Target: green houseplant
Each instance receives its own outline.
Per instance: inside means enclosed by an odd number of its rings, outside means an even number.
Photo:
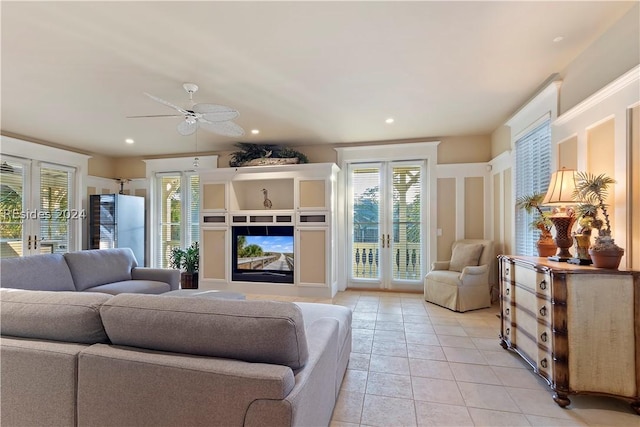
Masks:
[[[229,167],[270,165],[277,164],[287,164],[308,163],[307,157],[302,153],[285,146],[269,144],[238,143],[234,145],[240,150],[231,153],[231,159],[229,163]]]
[[[190,246],[185,249],[178,247],[172,247],[170,255],[170,263],[173,268],[181,270],[181,288],[186,289],[194,289],[198,288],[199,256],[199,246],[198,242],[193,242]]]
[[[596,267],[617,269],[625,250],[617,246],[611,235],[612,231],[606,201],[608,194],[609,186],[617,183],[614,179],[604,174],[597,175],[586,172],[578,172],[576,176],[576,186],[574,197],[580,202],[579,209],[582,231],[594,229],[599,230],[595,241],[587,251]],[[598,213],[601,213],[604,220],[599,219]]]
[[[556,255],[557,246],[551,234],[551,229],[553,225],[549,218],[551,212],[542,209],[542,204],[545,194],[536,192],[531,194],[524,195],[516,199],[516,207],[523,209],[529,214],[534,214],[534,217],[530,223],[531,228],[541,231],[537,243],[537,247],[539,256],[543,257]]]

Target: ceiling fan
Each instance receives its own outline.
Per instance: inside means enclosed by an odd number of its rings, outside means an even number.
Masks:
[[[198,127],[225,136],[236,137],[244,135],[244,129],[231,120],[239,116],[238,111],[229,107],[221,105],[203,103],[193,104],[193,94],[198,90],[198,86],[193,83],[184,83],[183,87],[188,94],[192,106],[189,108],[182,108],[162,99],[145,92],[145,95],[157,102],[167,106],[179,112],[181,114],[161,115],[128,116],[128,118],[172,117],[181,117],[185,119],[177,125],[177,130],[180,135],[186,136],[195,133]]]

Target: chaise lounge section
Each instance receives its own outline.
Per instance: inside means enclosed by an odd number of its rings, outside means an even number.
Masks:
[[[1,289],[0,293],[1,311],[1,425],[6,426],[41,425],[92,426],[188,425],[195,426],[320,426],[329,424],[351,351],[351,309],[328,304],[251,301],[135,294],[106,295],[101,293],[29,291]]]

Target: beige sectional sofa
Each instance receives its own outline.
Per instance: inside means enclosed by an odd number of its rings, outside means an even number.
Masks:
[[[1,313],[1,421],[2,426],[243,426],[325,426],[329,424],[351,351],[351,309],[327,304],[224,300],[205,298],[134,294],[111,295],[88,292],[51,292],[2,289],[0,293]]]
[[[113,249],[87,250],[60,254],[47,254],[16,258],[0,259],[0,285],[4,288],[10,288],[34,290],[99,292],[108,294],[131,293],[159,294],[179,289],[180,270],[139,267],[131,248],[115,248]]]

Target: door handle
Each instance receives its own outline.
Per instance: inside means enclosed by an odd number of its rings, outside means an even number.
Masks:
[[[385,246],[385,243],[384,234],[381,239],[382,243],[382,247],[384,250]]]
[[[34,235],[34,249],[37,249],[37,235]]]
[[[388,233],[387,236],[387,247],[390,248],[390,238]]]
[[[28,237],[28,250],[31,250],[31,245],[32,239],[30,234]]]

